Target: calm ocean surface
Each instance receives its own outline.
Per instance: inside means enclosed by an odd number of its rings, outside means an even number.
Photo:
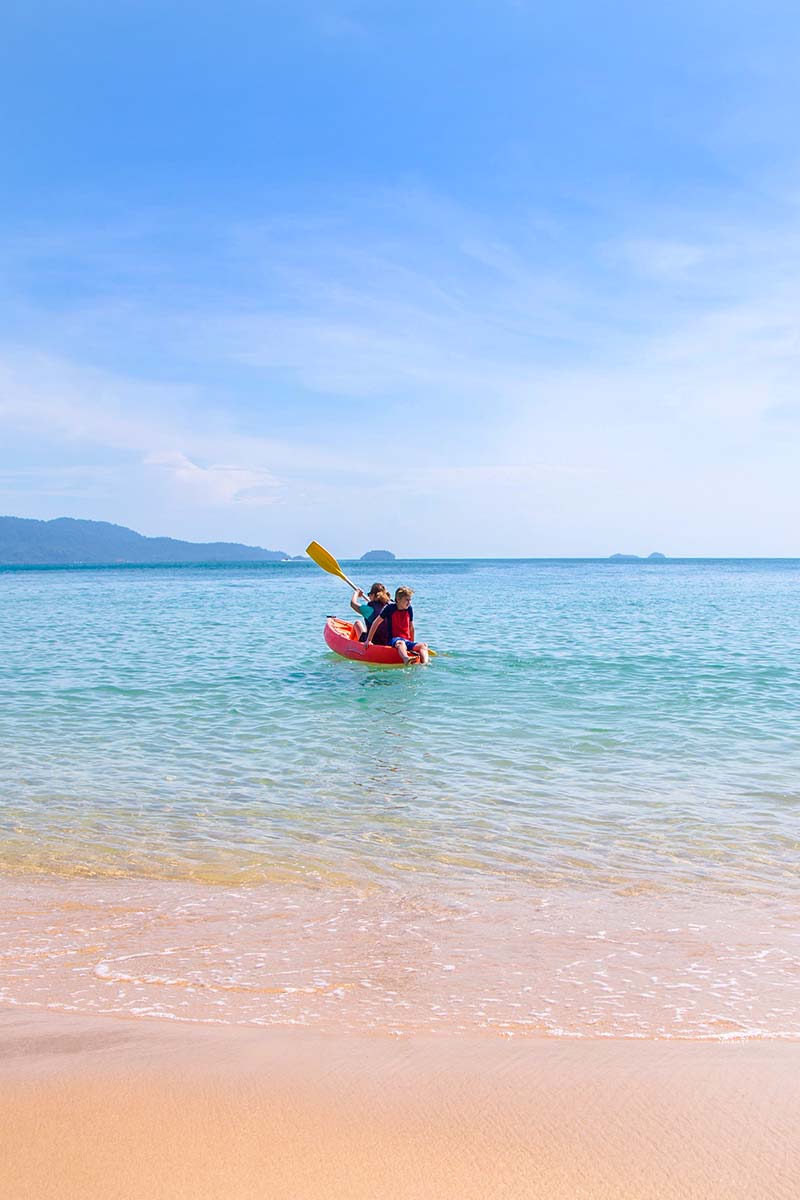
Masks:
[[[408,928],[433,919],[434,899],[462,915],[480,913],[480,958],[494,942],[487,903],[505,903],[504,949],[517,962],[533,936],[525,924],[534,906],[562,912],[551,928],[596,938],[598,904],[606,915],[687,911],[672,931],[691,929],[693,912],[708,911],[708,927],[736,909],[756,917],[742,959],[779,950],[784,957],[772,994],[796,1014],[798,865],[800,800],[800,561],[625,563],[570,561],[425,561],[349,567],[363,586],[377,578],[413,586],[417,633],[440,652],[430,668],[381,669],[337,659],[321,640],[324,617],[347,614],[348,588],[312,565],[31,570],[0,568],[0,866],[9,888],[24,888],[27,905],[58,877],[119,889],[144,879],[162,885],[153,906],[190,880],[209,905],[279,889],[302,905],[374,904]],[[794,1033],[764,997],[750,997],[763,1016],[739,1015],[748,1032]],[[695,961],[683,945],[669,969]],[[572,1029],[560,1019],[535,1028]]]

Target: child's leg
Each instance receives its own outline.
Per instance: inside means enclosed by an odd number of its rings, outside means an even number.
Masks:
[[[395,642],[395,647],[404,665],[408,665],[409,661],[409,654],[406,642],[402,639],[397,639]]]
[[[415,643],[413,648],[415,653],[419,655],[420,664],[426,665],[429,661],[429,652],[427,644],[423,643]]]

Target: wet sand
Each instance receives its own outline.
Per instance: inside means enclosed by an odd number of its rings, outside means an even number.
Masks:
[[[145,1020],[85,1017],[11,1009],[0,1012],[0,1195],[13,1200],[265,1200],[492,1198],[559,1200],[692,1200],[777,1200],[800,1193],[800,1043],[765,1040],[724,1044],[656,1041],[332,1036],[305,1031],[210,1027]]]

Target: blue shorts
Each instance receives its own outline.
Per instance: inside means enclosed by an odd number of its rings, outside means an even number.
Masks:
[[[394,647],[400,642],[404,642],[408,650],[412,650],[416,644],[413,640],[400,637],[396,637],[391,639],[391,646]]]

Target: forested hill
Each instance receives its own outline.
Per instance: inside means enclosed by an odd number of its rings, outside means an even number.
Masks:
[[[194,543],[166,537],[146,537],[128,528],[106,522],[62,518],[46,521],[4,516],[0,520],[0,564],[23,565],[207,562],[277,561],[288,557],[284,552],[226,542]]]

